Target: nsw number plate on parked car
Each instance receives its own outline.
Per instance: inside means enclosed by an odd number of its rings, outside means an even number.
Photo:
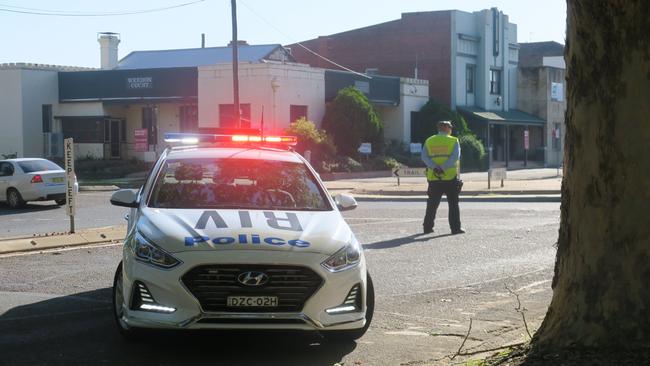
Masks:
[[[232,307],[278,307],[278,297],[272,296],[228,296],[227,299],[227,306]]]

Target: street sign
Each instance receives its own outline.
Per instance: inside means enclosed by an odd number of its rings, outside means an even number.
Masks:
[[[410,143],[410,152],[413,154],[420,154],[422,151],[422,144],[420,143]]]
[[[529,144],[529,132],[528,130],[524,130],[524,146],[525,150],[529,150],[530,145]]]
[[[148,130],[146,129],[135,129],[134,132],[134,144],[135,142],[134,150],[137,152],[143,152],[148,151]]]
[[[361,143],[360,148],[359,146],[358,151],[359,153],[368,155],[372,153],[372,144],[370,143]]]
[[[74,162],[74,145],[73,138],[68,138],[64,140],[64,158],[66,177],[66,209],[67,213],[70,218],[70,232],[74,234],[74,224],[76,193],[74,183],[75,183]]]
[[[400,167],[399,170],[399,175],[403,177],[409,177],[407,176],[414,177],[422,177],[426,175],[426,168],[418,168],[404,167]]]

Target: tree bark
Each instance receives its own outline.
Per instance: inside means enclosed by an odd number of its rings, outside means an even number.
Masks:
[[[650,0],[567,0],[567,46],[565,52],[567,68],[567,97],[566,172],[562,189],[561,221],[553,287],[553,298],[542,326],[534,337],[533,345],[537,350],[573,347],[614,347],[633,348],[650,346]]]

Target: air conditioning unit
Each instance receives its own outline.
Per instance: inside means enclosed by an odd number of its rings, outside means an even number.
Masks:
[[[44,133],[44,153],[45,157],[63,157],[63,133]]]

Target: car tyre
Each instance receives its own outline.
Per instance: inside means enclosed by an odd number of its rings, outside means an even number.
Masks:
[[[375,301],[374,285],[370,275],[368,272],[367,277],[366,304],[366,321],[364,327],[357,329],[350,330],[328,331],[323,332],[323,336],[328,340],[338,342],[345,342],[357,340],[365,334],[369,327],[373,318]]]
[[[11,209],[17,209],[23,207],[26,203],[23,199],[20,193],[14,188],[9,188],[7,191],[7,203]]]
[[[59,206],[61,206],[66,204],[66,199],[58,199],[54,201],[56,202],[55,203]]]
[[[112,311],[119,333],[124,337],[130,340],[134,340],[138,338],[139,334],[139,329],[128,325],[123,319],[124,303],[123,279],[122,262],[120,262],[115,273],[112,292]]]

